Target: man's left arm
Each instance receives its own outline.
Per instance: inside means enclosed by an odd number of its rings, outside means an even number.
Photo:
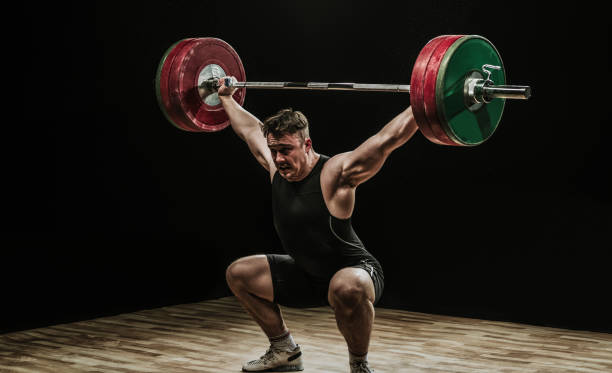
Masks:
[[[412,112],[412,108],[408,107],[407,109],[398,115],[387,124],[377,133],[368,139],[353,151],[342,154],[337,160],[339,168],[338,181],[338,186],[342,185],[354,188],[374,176],[380,169],[391,152],[405,143],[414,135],[418,128]]]

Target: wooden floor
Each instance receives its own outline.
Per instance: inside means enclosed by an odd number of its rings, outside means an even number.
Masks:
[[[216,300],[168,307],[0,335],[0,372],[162,372],[166,373],[195,372],[239,372],[243,360],[260,357],[269,345],[267,339],[232,296]],[[379,372],[612,372],[612,334],[565,330],[501,322],[434,315],[377,308],[369,358],[372,368]],[[285,318],[297,343],[302,346],[305,372],[348,372],[348,358],[346,346],[336,327],[333,315],[329,307],[301,309],[283,308]]]

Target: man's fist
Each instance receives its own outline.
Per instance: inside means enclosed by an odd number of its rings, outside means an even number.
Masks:
[[[226,86],[226,79],[231,79],[232,82],[237,82],[236,78],[232,76],[233,77],[223,77],[219,79],[219,83],[218,94],[220,96],[232,96],[236,90],[236,88]]]

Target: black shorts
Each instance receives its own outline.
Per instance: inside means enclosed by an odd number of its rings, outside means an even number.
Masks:
[[[299,267],[290,255],[266,254],[269,263],[273,282],[274,302],[284,306],[297,308],[314,307],[329,305],[328,298],[329,279],[321,279],[312,276]],[[373,281],[375,292],[375,298],[374,305],[378,302],[382,294],[384,287],[384,279],[381,267],[379,263],[368,259],[363,259],[359,264],[347,267],[363,268],[369,274]]]

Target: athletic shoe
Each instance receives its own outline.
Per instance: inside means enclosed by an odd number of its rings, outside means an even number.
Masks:
[[[299,345],[291,351],[281,350],[270,347],[265,354],[258,359],[245,363],[242,368],[242,371],[249,372],[279,372],[300,371],[304,370],[301,357],[302,354]]]
[[[357,361],[350,364],[351,372],[352,373],[374,373],[374,371],[368,366],[368,362],[366,361]]]

